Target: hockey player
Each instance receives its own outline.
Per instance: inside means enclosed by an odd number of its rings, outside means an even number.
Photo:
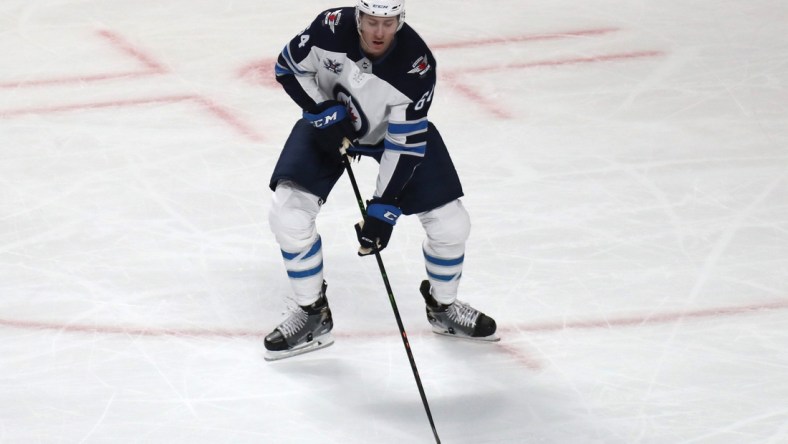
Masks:
[[[488,341],[497,341],[495,320],[456,298],[471,221],[459,198],[463,195],[461,184],[446,147],[436,127],[427,118],[436,84],[436,61],[420,36],[405,21],[404,0],[358,0],[356,6],[327,9],[282,49],[275,68],[276,79],[303,112],[286,141],[269,183],[274,192],[269,217],[270,227],[277,240],[298,306],[265,338],[266,360],[280,359],[331,345],[333,322],[326,295],[321,239],[316,229],[316,217],[344,170],[340,149],[345,138],[353,143],[348,152],[355,156],[371,156],[379,162],[377,185],[363,221],[356,225],[360,256],[386,248],[398,217],[402,215],[417,215],[426,233],[423,248],[427,277],[419,289],[425,300],[428,319],[436,333],[463,338]]]

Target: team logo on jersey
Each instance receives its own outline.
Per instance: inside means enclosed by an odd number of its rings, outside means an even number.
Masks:
[[[323,61],[324,68],[327,70],[336,74],[340,74],[342,72],[343,68],[343,64],[334,60],[328,59],[328,58]]]
[[[424,56],[418,58],[412,65],[412,69],[407,73],[412,74],[418,74],[421,78],[431,69],[431,65],[429,63],[426,53]]]
[[[339,25],[341,17],[341,10],[334,11],[330,11],[326,13],[323,21],[323,25],[329,27],[332,33],[335,33],[335,27]]]
[[[355,98],[342,85],[337,84],[334,89],[334,93],[337,100],[346,105],[348,115],[357,133],[360,137],[366,134],[369,129],[369,124],[368,119]]]

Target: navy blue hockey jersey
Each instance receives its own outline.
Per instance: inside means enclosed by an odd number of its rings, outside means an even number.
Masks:
[[[306,110],[323,101],[333,99],[346,104],[361,145],[382,145],[385,149],[380,157],[380,167],[375,196],[393,201],[406,184],[429,148],[426,143],[428,126],[427,114],[433,97],[436,79],[436,64],[431,52],[419,35],[406,23],[398,33],[388,52],[374,61],[367,58],[361,49],[354,8],[345,7],[324,11],[305,29],[286,45],[279,56],[275,70],[277,79],[296,103]]]

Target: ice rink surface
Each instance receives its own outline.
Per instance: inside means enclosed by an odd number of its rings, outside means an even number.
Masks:
[[[424,275],[419,220],[403,217],[383,258],[443,444],[518,443],[788,443],[788,13],[783,0],[531,1],[460,2],[407,0],[407,19],[434,49],[440,78],[430,118],[442,131],[463,181],[473,223],[460,297],[498,319],[502,341],[496,344],[465,343],[431,334],[417,288]],[[286,42],[333,2],[2,0],[0,12],[0,443],[429,443],[434,441],[375,261],[355,255],[358,211],[347,179],[343,177],[319,217],[337,343],[326,350],[275,363],[263,361],[262,337],[282,320],[289,289],[279,251],[266,223],[271,196],[266,184],[282,145],[300,111],[272,79],[273,61]],[[377,165],[367,160],[354,165],[364,195],[372,193]]]

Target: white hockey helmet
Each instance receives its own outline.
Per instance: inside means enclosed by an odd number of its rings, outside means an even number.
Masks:
[[[355,13],[357,25],[360,23],[360,17],[361,13],[378,17],[398,17],[398,26],[397,30],[400,30],[404,24],[405,18],[405,9],[404,0],[358,0],[357,3]]]

